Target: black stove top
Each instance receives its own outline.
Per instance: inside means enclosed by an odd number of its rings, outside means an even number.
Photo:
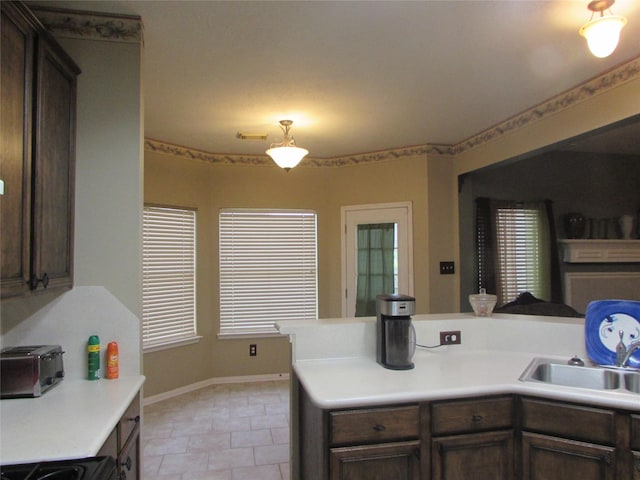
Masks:
[[[52,462],[43,462],[35,464],[26,464],[18,465],[0,466],[0,480],[117,480],[115,460],[111,457],[94,457],[92,458]]]

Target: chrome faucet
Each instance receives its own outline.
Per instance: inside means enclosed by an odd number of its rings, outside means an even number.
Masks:
[[[620,340],[616,348],[616,363],[618,367],[625,367],[627,364],[631,356],[636,350],[640,349],[640,340],[637,340],[631,343],[630,343],[628,347],[623,343],[624,332],[621,331],[619,332]]]

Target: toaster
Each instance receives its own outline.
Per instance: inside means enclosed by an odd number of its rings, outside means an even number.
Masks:
[[[60,345],[39,345],[37,346],[23,346],[7,347],[0,350],[0,398],[38,397],[57,384],[64,378],[63,358],[64,353]]]

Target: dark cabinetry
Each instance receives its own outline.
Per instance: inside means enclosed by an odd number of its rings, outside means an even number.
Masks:
[[[0,121],[2,138],[1,177],[4,182],[4,195],[0,196],[1,220],[1,294],[3,298],[45,288],[71,287],[73,279],[73,227],[75,152],[76,78],[80,72],[77,66],[22,3],[2,2],[2,44]]]
[[[292,419],[293,430],[292,449],[295,457],[292,462],[294,479],[315,480],[384,480],[393,479],[420,480],[422,476],[420,429],[422,409],[418,404],[356,409],[323,410],[315,406],[294,376],[292,384],[300,387],[292,395],[298,405],[293,408],[299,417]]]
[[[336,411],[329,412],[330,435],[329,470],[331,480],[384,480],[393,478],[412,480],[420,480],[420,434],[419,405],[395,407]]]
[[[497,479],[508,480],[514,478],[514,458],[513,399],[509,397],[437,402],[431,404],[431,460],[432,480],[460,480],[472,478],[476,480],[490,480]]]
[[[562,478],[568,480],[608,480],[630,478],[629,473],[630,461],[628,437],[630,416],[606,409],[528,398],[522,398],[522,450],[523,480],[530,480],[550,478]]]
[[[131,403],[108,438],[105,442],[98,455],[107,455],[116,458],[117,462],[118,480],[138,480],[142,479],[140,471],[140,398],[138,393]]]
[[[294,376],[292,419],[292,478],[308,480],[384,480],[388,479],[401,480],[508,480],[512,479],[533,480],[640,480],[640,415],[631,412],[515,395],[445,400],[408,405],[389,405],[372,408],[329,410],[320,409],[312,403],[304,389]]]
[[[634,480],[640,480],[640,415],[631,415],[630,422],[631,420],[631,437],[630,441],[631,445],[631,449],[630,468],[632,473],[631,478]]]

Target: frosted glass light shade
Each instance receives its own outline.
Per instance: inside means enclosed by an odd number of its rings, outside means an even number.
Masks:
[[[597,18],[588,22],[579,29],[579,33],[586,38],[589,48],[593,55],[599,58],[603,58],[609,56],[616,49],[619,39],[621,30],[626,25],[626,18],[621,16],[615,16],[611,15]]]
[[[306,149],[294,146],[281,146],[268,149],[265,153],[273,159],[276,164],[287,171],[297,166],[304,156],[305,156],[309,153]]]

